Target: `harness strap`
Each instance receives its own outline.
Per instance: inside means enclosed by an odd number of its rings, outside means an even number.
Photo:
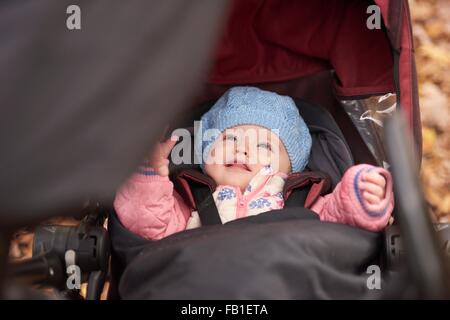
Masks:
[[[175,186],[177,190],[188,202],[192,208],[198,212],[202,226],[222,224],[220,216],[213,197],[213,191],[216,187],[215,183],[212,179],[201,172],[201,171],[193,169],[183,169],[176,172],[174,182],[175,180]]]
[[[192,194],[194,198],[196,204],[196,208],[200,218],[201,223],[203,226],[210,225],[215,225],[222,224],[222,222],[211,191],[209,187],[206,185],[197,184],[196,186],[192,186]]]
[[[284,208],[290,208],[302,206],[305,202],[309,192],[309,185],[308,187],[298,188],[294,189],[290,194],[288,198],[284,201]]]

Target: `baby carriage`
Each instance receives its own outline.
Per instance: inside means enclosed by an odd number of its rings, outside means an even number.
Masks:
[[[313,175],[292,186],[286,208],[276,214],[268,213],[219,225],[207,220],[211,215],[211,206],[205,205],[209,186],[196,178],[197,165],[171,164],[172,173],[180,185],[189,184],[194,204],[201,214],[204,227],[178,233],[159,241],[147,241],[127,231],[119,222],[112,208],[103,203],[78,231],[64,229],[64,243],[55,242],[55,229],[37,229],[34,249],[36,254],[58,253],[54,259],[66,263],[85,260],[83,271],[91,271],[89,278],[92,296],[97,297],[108,267],[109,241],[103,231],[93,232],[102,222],[101,216],[108,216],[108,233],[111,240],[111,280],[109,297],[126,299],[249,298],[253,299],[346,298],[442,297],[448,288],[445,262],[440,260],[428,221],[424,214],[413,237],[409,235],[412,225],[405,222],[401,239],[395,221],[384,234],[370,232],[343,225],[321,222],[305,207],[311,193],[326,192],[335,185],[348,167],[362,162],[386,167],[394,165],[394,179],[405,181],[405,176],[410,178],[408,159],[401,158],[404,141],[393,139],[400,136],[394,114],[399,108],[414,139],[416,154],[421,155],[421,132],[411,30],[407,1],[272,1],[232,1],[222,35],[219,39],[208,80],[194,99],[191,108],[172,117],[171,128],[188,128],[228,88],[235,85],[251,85],[293,97],[312,134],[313,146],[307,172],[320,172],[324,175]],[[398,239],[406,240],[412,249],[418,240],[429,244],[428,257],[409,251],[409,268],[402,269],[403,249]],[[371,265],[381,268],[387,289],[382,291],[369,287],[367,271]],[[402,193],[416,194],[417,180],[408,189],[396,189],[398,207],[395,216],[405,208]],[[423,260],[435,267],[433,271],[424,272],[425,264],[410,265]],[[409,287],[404,284],[419,273],[422,277]],[[388,118],[394,119],[391,125],[384,131],[382,124]],[[30,273],[28,269],[16,267],[20,277]],[[41,266],[41,270],[47,268],[50,263],[48,258]],[[74,257],[67,259],[67,249],[72,249]],[[390,138],[390,145],[384,142],[386,133]],[[75,236],[79,241],[67,241]],[[421,213],[423,208],[413,208]],[[434,278],[426,278],[431,272]]]

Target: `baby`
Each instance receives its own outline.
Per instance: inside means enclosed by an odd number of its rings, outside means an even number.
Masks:
[[[196,151],[199,158],[206,159],[201,165],[204,173],[213,179],[217,185],[213,197],[222,223],[252,215],[277,209],[282,209],[284,205],[283,188],[289,174],[303,171],[307,164],[310,153],[312,141],[307,126],[301,117],[293,100],[289,97],[251,87],[234,87],[226,92],[201,119],[202,126],[196,134],[209,137],[209,139],[197,139]],[[177,192],[173,190],[173,185],[169,178],[168,157],[178,138],[173,137],[167,141],[159,144],[148,159],[148,166],[143,167],[118,191],[114,204],[119,219],[126,228],[142,237],[149,239],[160,239],[180,231],[202,226],[197,212],[190,209]],[[393,197],[391,176],[385,169],[368,165],[358,165],[348,169],[332,193],[317,199],[310,209],[319,215],[320,220],[347,224],[378,232],[387,225],[393,209]]]

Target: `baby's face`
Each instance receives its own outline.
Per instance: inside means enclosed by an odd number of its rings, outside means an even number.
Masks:
[[[215,180],[218,185],[229,185],[238,186],[243,192],[250,181],[264,166],[271,165],[274,171],[289,174],[291,170],[290,160],[286,150],[283,144],[276,134],[270,130],[256,125],[242,125],[228,129],[221,133],[212,146],[204,168],[206,173]]]

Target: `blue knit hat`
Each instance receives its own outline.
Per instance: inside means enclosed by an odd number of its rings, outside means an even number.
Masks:
[[[229,128],[240,125],[256,125],[264,127],[271,130],[278,130],[279,136],[287,151],[293,172],[299,172],[303,170],[308,163],[312,142],[309,131],[304,121],[299,114],[298,110],[292,98],[267,91],[254,87],[233,87],[226,92],[201,119],[201,127],[202,132],[196,132],[197,136],[195,140],[195,155],[198,160],[202,159],[202,154],[209,154],[209,149],[220,133]],[[204,132],[210,129],[216,129],[217,134],[210,137],[206,141],[202,139]]]

